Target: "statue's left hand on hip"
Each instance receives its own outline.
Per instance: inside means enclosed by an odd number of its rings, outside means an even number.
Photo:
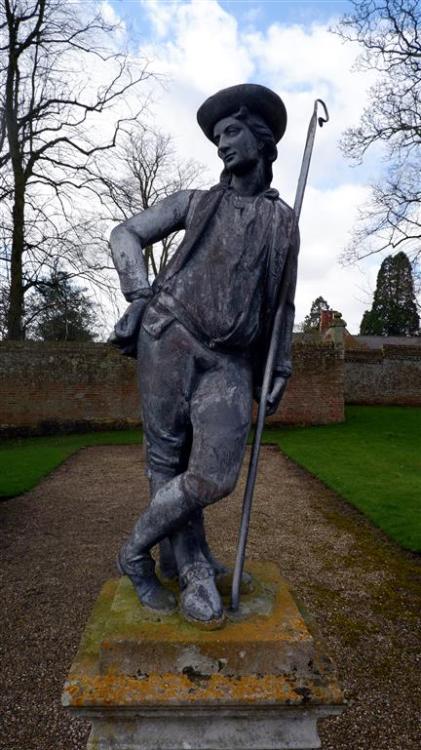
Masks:
[[[116,323],[113,331],[108,340],[108,342],[119,349],[122,354],[135,358],[137,357],[137,343],[141,322],[145,308],[149,300],[148,296],[135,299],[131,302],[121,318]]]

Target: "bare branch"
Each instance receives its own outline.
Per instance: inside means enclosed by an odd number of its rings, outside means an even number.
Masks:
[[[356,68],[375,70],[380,75],[369,93],[369,104],[362,114],[358,127],[347,129],[342,138],[341,147],[346,156],[360,164],[369,150],[377,145],[382,147],[387,166],[383,182],[372,186],[372,198],[370,204],[361,210],[359,223],[344,257],[349,262],[386,249],[396,249],[402,245],[413,257],[418,254],[421,229],[421,210],[419,180],[421,168],[421,9],[419,0],[351,0],[354,11],[344,16],[334,31],[345,41],[358,44],[361,51]]]
[[[170,194],[179,190],[188,189],[194,184],[199,187],[204,175],[203,166],[192,160],[181,164],[177,159],[170,136],[147,129],[141,122],[137,122],[118,144],[112,159],[105,163],[98,164],[96,172],[103,189],[100,199],[112,221],[122,221],[155,204]],[[155,278],[168,261],[180,241],[179,231],[157,245],[144,248],[146,264],[151,276]]]
[[[65,270],[109,290],[113,286],[107,276],[110,266],[108,249],[98,210],[103,203],[104,190],[92,165],[115,149],[121,136],[137,116],[128,111],[118,112],[117,107],[124,97],[152,75],[146,63],[136,68],[120,50],[114,50],[112,33],[116,27],[104,21],[96,3],[88,0],[79,6],[60,0],[28,0],[24,2],[0,0],[1,61],[0,66],[0,231],[7,250],[3,255],[9,279],[9,337],[20,338],[23,334],[24,296],[39,283],[45,268],[53,268],[58,257],[62,258]],[[112,127],[106,138],[100,139],[98,124],[106,112]],[[81,219],[88,195],[96,199],[95,216]],[[92,59],[106,82],[95,88],[92,78]]]

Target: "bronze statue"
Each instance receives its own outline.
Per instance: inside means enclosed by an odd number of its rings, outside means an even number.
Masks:
[[[245,84],[224,89],[205,101],[198,111],[198,123],[207,137],[215,144],[224,165],[219,184],[208,190],[182,190],[113,229],[111,247],[122,290],[130,306],[116,326],[113,340],[125,354],[137,354],[151,500],[119,554],[119,570],[130,578],[143,605],[169,613],[177,607],[175,596],[158,580],[150,549],[160,542],[160,566],[163,576],[180,578],[180,608],[187,619],[213,628],[221,625],[225,616],[216,583],[225,566],[215,560],[207,545],[203,520],[203,508],[231,494],[237,480],[249,432],[253,394],[257,401],[287,254],[297,258],[299,238],[294,212],[271,187],[273,162],[277,157],[277,145],[286,128],[286,111],[282,100],[272,91],[260,85]],[[290,353],[294,312],[295,262],[284,311],[266,412],[275,412],[291,372]],[[185,229],[185,238],[150,288],[141,249],[178,229]]]

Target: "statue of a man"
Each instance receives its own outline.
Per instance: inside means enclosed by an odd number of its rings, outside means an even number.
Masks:
[[[170,576],[178,573],[181,594],[180,607],[187,620],[215,627],[223,622],[223,608],[215,579],[224,567],[213,558],[205,539],[203,508],[229,495],[235,487],[249,434],[253,394],[258,401],[261,379],[287,253],[298,249],[298,232],[293,212],[271,187],[272,163],[277,157],[277,144],[286,128],[286,112],[282,100],[272,91],[260,85],[244,84],[220,91],[205,101],[197,115],[200,127],[217,148],[224,167],[219,184],[209,190],[182,190],[113,229],[110,245],[124,295],[131,304],[116,328],[114,342],[129,354],[130,347],[136,346],[151,497],[150,505],[140,517],[119,555],[119,570],[130,578],[143,605],[168,612],[177,607],[174,595],[158,580],[150,550],[161,542],[161,572]],[[293,300],[295,281],[293,277],[285,313],[268,403],[268,413],[275,412],[291,372],[290,352],[294,312]],[[186,236],[165,268],[150,288],[141,249],[183,228]]]

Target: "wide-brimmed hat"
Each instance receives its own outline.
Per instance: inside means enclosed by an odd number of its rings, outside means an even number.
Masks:
[[[274,92],[265,86],[257,84],[240,84],[219,91],[210,97],[202,104],[197,113],[197,119],[200,126],[207,137],[213,141],[213,133],[216,123],[222,119],[231,115],[238,111],[242,106],[246,106],[251,112],[261,117],[272,131],[276,142],[280,140],[285,132],[287,120],[287,114],[285,106],[281,98]]]

